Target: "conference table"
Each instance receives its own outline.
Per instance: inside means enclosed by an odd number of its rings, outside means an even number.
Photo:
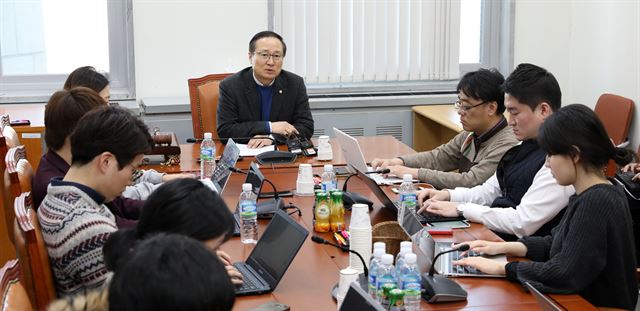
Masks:
[[[335,310],[337,306],[330,293],[339,278],[339,271],[349,265],[349,255],[331,246],[317,244],[311,241],[311,235],[318,235],[332,241],[330,233],[317,233],[313,231],[313,196],[295,196],[285,198],[285,204],[292,203],[301,210],[301,217],[294,213],[290,216],[307,229],[310,234],[279,284],[273,292],[261,295],[237,297],[234,310],[247,310],[271,301],[276,301],[290,306],[292,310]],[[454,278],[468,293],[467,301],[447,303],[429,304],[422,300],[421,310],[446,310],[463,309],[486,310],[540,310],[535,298],[520,285],[501,278]],[[313,165],[314,174],[321,174],[323,164],[331,163],[337,166],[346,164],[340,150],[332,138],[333,160],[329,162],[319,161],[315,158],[300,157],[293,163],[284,165],[262,166],[261,171],[269,181],[273,182],[278,191],[294,190],[299,163],[309,163]],[[416,152],[391,136],[377,136],[375,137],[357,137],[366,161],[370,162],[374,157],[387,158]],[[472,224],[470,228],[454,230],[454,234],[435,237],[437,241],[461,242],[477,239],[500,241],[499,237],[480,224]],[[395,219],[395,214],[384,208],[362,181],[355,177],[349,180],[348,189],[367,196],[375,205],[370,213],[372,224]],[[166,172],[194,172],[198,170],[197,159],[199,148],[198,144],[181,145],[181,164],[173,167],[159,166],[147,166]],[[245,178],[244,174],[232,173],[222,196],[230,210],[234,210]],[[593,306],[578,295],[548,295],[556,303],[569,310],[596,310]],[[253,245],[242,244],[238,237],[234,237],[220,247],[236,261],[244,260],[251,252]],[[238,168],[248,168],[254,158],[246,157],[236,163]],[[258,230],[261,235],[268,224],[268,220],[260,220]],[[383,186],[384,191],[391,197],[395,196],[389,186]],[[416,245],[414,249],[419,258],[424,256]],[[224,145],[218,145],[217,154],[221,154]],[[346,213],[345,220],[348,226],[350,213]],[[345,179],[339,179],[340,188]],[[508,260],[521,260],[516,257]]]

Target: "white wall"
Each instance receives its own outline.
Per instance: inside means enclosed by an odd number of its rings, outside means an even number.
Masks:
[[[598,97],[605,92],[612,93],[630,98],[636,102],[636,109],[630,132],[631,140],[631,148],[635,150],[640,142],[640,2],[635,0],[589,1],[582,0],[542,1],[520,0],[516,2],[514,60],[516,64],[522,62],[531,62],[546,68],[556,75],[563,92],[563,104],[580,103],[594,107]]]
[[[267,28],[267,0],[133,0],[133,7],[135,62],[137,98],[188,96],[187,79],[214,73],[235,72],[249,65],[247,54],[249,41],[254,34]]]

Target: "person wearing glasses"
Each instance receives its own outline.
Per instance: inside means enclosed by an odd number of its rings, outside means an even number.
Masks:
[[[471,221],[481,223],[495,232],[505,240],[509,241],[528,236],[545,236],[550,234],[552,228],[560,222],[563,209],[567,206],[570,196],[575,192],[572,185],[561,186],[553,177],[549,168],[545,166],[545,151],[540,148],[537,139],[539,129],[545,120],[561,107],[561,91],[558,83],[554,76],[544,68],[527,63],[518,65],[502,85],[505,96],[505,105],[509,115],[508,122],[520,144],[507,151],[500,161],[495,174],[484,183],[473,188],[463,187],[442,190],[426,189],[418,193],[418,201],[422,206],[419,212],[426,212],[449,217],[462,216]]]
[[[117,230],[117,220],[107,204],[119,196],[127,185],[131,182],[132,175],[142,162],[143,155],[151,149],[153,142],[147,126],[138,118],[124,108],[103,105],[92,109],[79,120],[70,138],[72,162],[64,177],[54,177],[47,188],[47,193],[37,212],[42,234],[48,253],[58,295],[61,296],[80,292],[102,286],[108,276],[104,261],[102,249],[110,235]]]
[[[263,31],[258,33],[250,40],[248,56],[251,66],[246,68],[223,80],[220,84],[220,91],[217,114],[217,130],[220,138],[252,137],[248,143],[249,147],[254,148],[272,144],[272,140],[263,138],[271,135],[279,143],[284,143],[287,137],[295,136],[309,139],[313,133],[314,123],[309,106],[307,93],[303,79],[299,76],[281,69],[286,55],[286,45],[280,35],[271,31]]]
[[[411,155],[406,155],[391,159],[374,159],[371,163],[372,167],[383,169],[388,168],[391,174],[399,176],[409,174],[423,182],[429,183],[438,189],[460,187],[472,187],[483,183],[494,173],[499,161],[507,150],[516,145],[518,141],[509,127],[503,114],[505,110],[504,101],[504,93],[499,89],[504,80],[503,76],[495,69],[480,69],[477,71],[466,73],[460,80],[457,86],[458,98],[455,104],[464,131],[457,135],[450,141],[432,150]]]

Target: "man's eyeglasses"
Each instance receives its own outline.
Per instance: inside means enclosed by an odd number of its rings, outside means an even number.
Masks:
[[[454,108],[457,110],[464,112],[467,112],[472,109],[479,106],[480,106],[490,102],[488,101],[484,101],[478,104],[470,106],[463,106],[459,99],[454,104]]]
[[[254,52],[254,56],[255,55],[261,60],[265,62],[266,62],[271,58],[272,58],[274,62],[279,62],[283,60],[283,55],[277,53],[275,54],[271,54],[267,52]]]

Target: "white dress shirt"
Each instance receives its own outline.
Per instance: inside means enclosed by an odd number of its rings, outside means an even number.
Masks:
[[[469,202],[460,204],[459,209],[463,211],[464,217],[471,221],[481,223],[490,229],[501,232],[515,235],[519,238],[531,235],[556,216],[568,203],[569,197],[575,193],[573,186],[560,186],[553,177],[549,168],[544,165],[536,174],[531,185],[522,198],[520,203],[515,209],[510,207],[504,208],[497,207],[491,208],[491,203],[502,194],[498,180],[495,174],[484,183],[472,188],[465,188],[459,187],[449,191],[451,202]]]

